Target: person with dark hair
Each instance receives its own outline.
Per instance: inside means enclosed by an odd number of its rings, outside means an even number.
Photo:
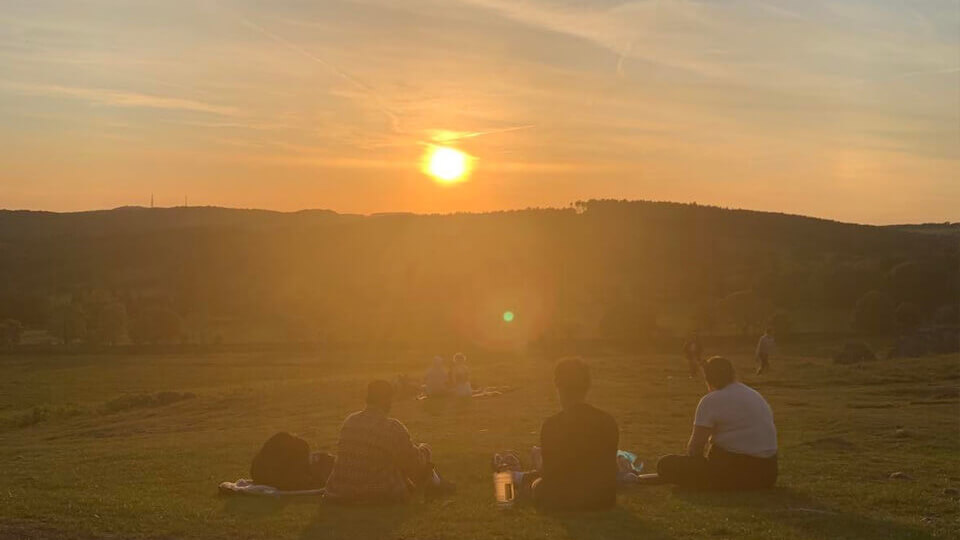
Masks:
[[[688,443],[686,455],[670,455],[659,459],[656,475],[645,475],[643,480],[648,482],[677,484],[688,488],[741,490],[770,488],[775,484],[778,472],[777,455],[778,450],[776,429],[771,408],[763,397],[755,390],[737,381],[733,366],[726,358],[714,356],[705,363],[704,372],[709,392],[700,400],[695,414],[693,431]],[[709,452],[704,452],[709,441]]]
[[[615,506],[618,468],[617,457],[619,437],[618,426],[612,416],[586,403],[585,399],[591,384],[590,370],[582,360],[574,358],[560,361],[555,368],[554,380],[562,410],[545,421],[542,426],[538,468],[540,476],[531,485],[533,499],[536,506],[549,510],[596,510]]]
[[[431,449],[425,444],[414,444],[406,427],[398,420],[388,417],[392,405],[394,390],[389,381],[375,380],[368,384],[365,409],[348,416],[341,427],[336,460],[326,484],[325,499],[333,502],[362,503],[400,502],[408,499],[415,489],[422,486],[427,498],[452,492],[454,486],[440,477],[431,461]]]
[[[691,336],[684,345],[684,352],[687,362],[687,366],[689,370],[690,378],[696,378],[702,367],[702,346],[700,340],[698,331],[694,330]]]

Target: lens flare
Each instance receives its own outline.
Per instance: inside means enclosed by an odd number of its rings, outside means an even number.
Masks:
[[[508,323],[513,321],[515,316],[514,317],[514,313],[511,311],[505,311],[502,316],[503,320],[503,321]]]

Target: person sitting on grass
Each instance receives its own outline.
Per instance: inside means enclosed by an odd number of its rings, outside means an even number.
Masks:
[[[703,368],[709,391],[700,401],[696,409],[693,432],[688,443],[686,455],[672,455],[661,458],[657,465],[657,475],[643,475],[642,480],[651,483],[668,483],[696,489],[715,489],[740,490],[769,488],[775,486],[778,470],[777,455],[778,449],[776,429],[771,408],[763,397],[755,390],[737,381],[732,363],[725,358],[717,356],[709,359]],[[704,452],[709,441],[709,452]]]
[[[447,395],[451,392],[450,381],[450,374],[444,364],[444,359],[436,355],[431,366],[424,375],[424,388],[425,394],[429,397],[438,397]]]
[[[333,502],[348,503],[372,503],[403,502],[418,488],[423,486],[426,498],[452,493],[454,486],[440,477],[431,461],[431,449],[425,444],[414,444],[406,427],[398,420],[388,417],[394,393],[392,385],[387,381],[375,380],[368,385],[365,409],[349,415],[341,427],[336,460],[326,484],[325,499]]]
[[[562,410],[544,422],[541,431],[541,441],[537,466],[539,477],[529,484],[534,504],[543,510],[597,510],[611,508],[616,504],[618,466],[617,457],[619,438],[618,425],[611,415],[584,402],[591,383],[589,368],[582,360],[573,358],[560,361],[555,369],[554,380]]]

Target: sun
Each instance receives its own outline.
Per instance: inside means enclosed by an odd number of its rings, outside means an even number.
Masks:
[[[465,153],[454,148],[443,146],[429,146],[423,157],[423,172],[432,177],[439,182],[446,183],[454,183],[464,180],[471,168],[472,157]]]

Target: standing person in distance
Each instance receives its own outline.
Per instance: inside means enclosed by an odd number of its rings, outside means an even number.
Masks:
[[[758,365],[756,372],[757,376],[764,373],[769,369],[769,358],[775,351],[776,346],[774,329],[771,327],[767,327],[766,331],[761,337],[758,342],[755,354],[755,358]]]
[[[694,330],[691,336],[684,345],[684,354],[686,358],[688,366],[690,378],[696,378],[703,365],[702,356],[702,346],[700,340],[698,331]]]

